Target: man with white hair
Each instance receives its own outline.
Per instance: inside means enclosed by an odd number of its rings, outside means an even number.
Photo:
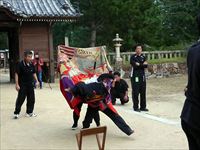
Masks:
[[[36,74],[35,68],[31,61],[32,61],[32,57],[33,53],[29,50],[26,50],[24,53],[24,59],[20,62],[18,63],[16,68],[15,75],[16,89],[18,92],[18,94],[15,107],[14,115],[14,119],[18,119],[21,109],[21,107],[27,96],[27,103],[26,116],[29,117],[36,117],[36,113],[35,115],[33,112],[35,101],[34,84],[34,80],[36,81],[36,85],[38,85],[38,80]]]

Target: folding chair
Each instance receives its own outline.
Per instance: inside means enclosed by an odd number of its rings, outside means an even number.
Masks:
[[[83,149],[82,148],[82,140],[83,136],[96,135],[97,142],[98,144],[99,150],[104,150],[105,145],[105,141],[106,137],[107,128],[106,126],[102,126],[102,127],[89,128],[80,130],[80,133],[77,133],[76,136],[78,146],[79,150]],[[103,133],[102,146],[100,140],[98,133],[99,134],[101,134],[99,133]]]

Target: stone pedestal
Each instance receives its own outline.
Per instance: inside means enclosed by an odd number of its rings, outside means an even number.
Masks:
[[[119,43],[123,41],[123,39],[119,38],[119,34],[116,34],[116,38],[112,40],[114,41],[112,42],[115,42],[114,47],[115,45],[115,56],[116,54],[115,58],[115,62],[114,71],[117,71],[121,73],[121,77],[122,76],[124,75],[124,71],[122,69],[122,62],[123,62],[121,57],[120,54],[120,48],[122,45],[123,44]]]
[[[120,72],[122,68],[122,58],[119,57],[115,59],[115,62],[114,71],[119,71]]]

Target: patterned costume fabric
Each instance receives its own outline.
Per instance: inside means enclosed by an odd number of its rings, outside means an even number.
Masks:
[[[58,66],[58,70],[61,76],[60,81],[60,89],[63,95],[71,108],[74,109],[74,115],[79,118],[81,107],[79,106],[83,103],[87,103],[89,107],[95,109],[91,109],[91,113],[87,113],[90,115],[86,115],[84,122],[86,123],[85,126],[88,127],[94,117],[95,111],[101,110],[105,114],[118,126],[118,128],[128,135],[132,135],[133,131],[126,123],[123,119],[117,112],[113,106],[111,101],[111,97],[109,92],[111,88],[111,84],[112,80],[108,73],[111,69],[106,57],[105,50],[100,48],[94,48],[93,51],[91,49],[84,49],[82,50],[74,48],[75,52],[69,58],[66,53],[59,51],[58,56],[58,60],[59,64]],[[80,54],[84,54],[81,57]],[[94,56],[95,49],[96,52]],[[95,62],[92,64],[91,62]]]

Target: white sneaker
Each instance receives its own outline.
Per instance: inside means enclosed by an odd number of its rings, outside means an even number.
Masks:
[[[34,113],[30,113],[28,114],[27,112],[25,116],[28,117],[35,117],[38,116]]]
[[[14,114],[13,117],[13,119],[18,119],[19,118],[19,114]]]

